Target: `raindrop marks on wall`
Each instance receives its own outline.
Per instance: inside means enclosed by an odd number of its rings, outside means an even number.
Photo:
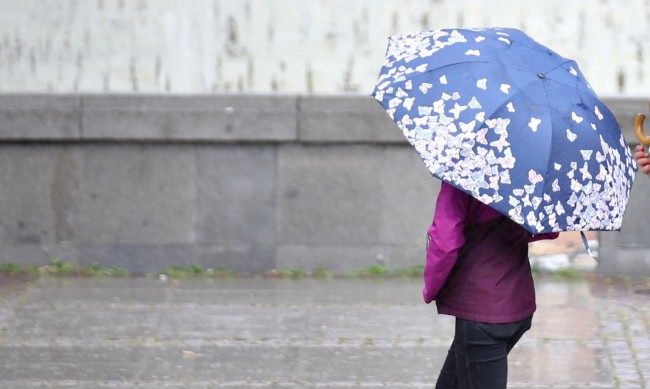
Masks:
[[[390,16],[390,35],[396,35],[399,30],[399,16],[396,10]]]
[[[638,79],[639,83],[644,83],[645,79],[644,68],[645,70],[645,61],[643,43],[641,42],[637,42],[636,51],[636,56],[638,65],[637,70],[638,68]]]
[[[310,65],[308,64],[307,63],[305,72],[306,78],[305,84],[306,86],[306,91],[311,94],[314,90],[314,76],[313,71]]]
[[[247,59],[247,67],[246,78],[247,84],[244,90],[250,90],[253,88],[254,84],[255,65],[254,59],[252,55],[249,55]]]
[[[161,83],[162,65],[162,59],[160,55],[158,54],[155,59],[154,66],[154,77],[156,85],[159,89],[161,87]]]
[[[465,27],[465,14],[464,14],[462,9],[457,12],[456,14],[456,26],[461,27]]]
[[[429,23],[429,16],[427,13],[423,13],[420,17],[419,23],[420,25],[420,29],[423,30],[427,30],[431,28],[431,26]]]
[[[110,91],[110,68],[109,70],[105,70],[102,74],[102,89],[105,93],[106,92]]]
[[[618,92],[622,94],[625,90],[626,82],[626,78],[625,73],[623,69],[619,69],[617,75],[617,82]]]
[[[78,92],[81,81],[83,74],[83,59],[84,61],[83,53],[78,53],[76,60],[76,74],[74,78],[73,83],[72,89]]]
[[[349,55],[346,68],[344,74],[342,90],[346,92],[354,92],[358,91],[359,85],[352,84],[352,76],[354,69],[355,60],[353,55]]]
[[[239,40],[237,22],[233,16],[229,16],[227,20],[227,30],[226,49],[227,53],[233,56],[237,56],[237,50],[236,50]]]
[[[136,92],[140,90],[139,86],[137,70],[137,61],[136,57],[131,57],[129,63],[129,74],[131,85],[132,90]]]
[[[584,47],[586,40],[586,16],[585,11],[584,9],[580,9],[578,16],[578,27],[577,32],[578,30],[577,39],[577,47]]]

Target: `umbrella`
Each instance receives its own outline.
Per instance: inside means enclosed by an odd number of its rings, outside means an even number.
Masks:
[[[518,30],[509,28],[479,28],[430,30],[390,37],[385,59],[373,94],[419,154],[432,175],[455,186],[496,209],[534,234],[563,231],[620,230],[636,169],[631,152],[612,113],[595,93],[574,61],[562,57]]]

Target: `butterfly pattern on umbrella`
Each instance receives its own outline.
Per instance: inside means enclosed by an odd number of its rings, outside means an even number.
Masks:
[[[636,166],[626,142],[611,112],[595,95],[575,62],[566,59],[546,74],[538,73],[539,79],[551,76],[565,85],[574,85],[578,91],[574,99],[558,108],[542,109],[531,103],[526,89],[500,79],[492,79],[489,74],[482,75],[476,64],[497,60],[494,45],[509,46],[524,33],[511,29],[468,29],[464,30],[433,30],[391,37],[383,66],[373,95],[383,106],[421,157],[433,175],[462,189],[481,201],[496,208],[534,233],[573,230],[616,230],[621,228],[624,209],[629,196]],[[540,145],[547,139],[550,158],[544,163],[530,161],[530,154],[536,152],[537,137]],[[567,128],[553,128],[553,139],[548,140],[551,122],[561,115],[566,116]],[[523,130],[530,139],[525,145],[519,144]],[[572,146],[554,150],[560,142]],[[457,66],[466,66],[466,71],[454,71]],[[615,124],[617,131],[608,131]],[[559,56],[549,50],[549,55]]]

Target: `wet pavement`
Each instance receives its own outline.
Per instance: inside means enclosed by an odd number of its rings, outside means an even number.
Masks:
[[[436,315],[434,307],[420,302],[420,279],[305,279],[231,278],[162,280],[150,278],[70,278],[46,277],[31,281],[0,278],[0,389],[63,388],[109,389],[206,388],[432,388],[453,334],[453,318]],[[551,277],[537,277],[538,309],[531,329],[510,355],[509,387],[516,388],[646,388],[650,383],[650,297],[645,280],[614,279],[591,276],[580,280],[562,280]]]

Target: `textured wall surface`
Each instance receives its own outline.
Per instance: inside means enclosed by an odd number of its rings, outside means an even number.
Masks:
[[[341,273],[379,263],[395,269],[423,263],[425,232],[431,222],[439,180],[433,179],[415,152],[374,99],[368,96],[237,95],[169,96],[136,94],[112,95],[0,94],[0,215],[0,262],[47,263],[52,256],[86,266],[95,262],[126,267],[134,271],[154,272],[173,265],[197,264],[207,268],[226,268],[254,272],[287,268],[327,269]],[[601,233],[600,246],[603,272],[645,274],[650,273],[650,250],[646,200],[650,181],[639,172],[621,232]],[[633,139],[631,123],[634,113],[648,108],[646,99],[614,98],[606,100],[623,126],[625,138]]]
[[[520,28],[561,54],[578,62],[599,94],[650,94],[650,0],[585,0],[577,1],[543,0],[400,0],[191,0],[52,0],[0,0],[0,91],[113,92],[153,92],[198,93],[214,92],[369,93],[379,70],[388,35],[425,29],[451,27],[503,26]]]

